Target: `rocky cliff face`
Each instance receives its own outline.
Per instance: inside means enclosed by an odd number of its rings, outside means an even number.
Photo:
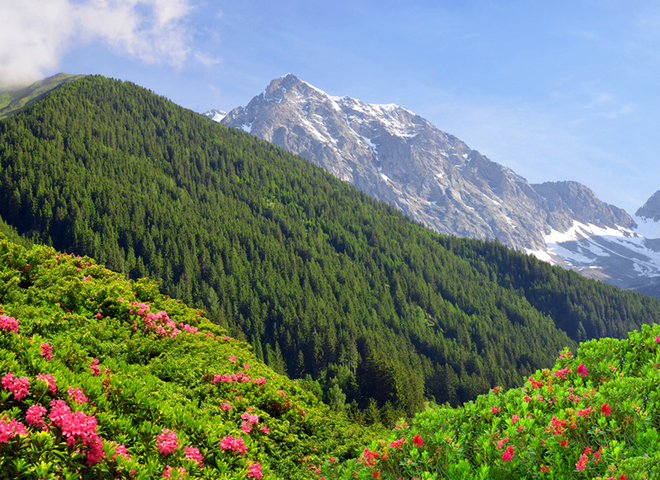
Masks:
[[[624,210],[601,202],[591,190],[577,182],[554,182],[532,185],[509,169],[471,149],[459,139],[442,131],[418,115],[395,105],[373,105],[348,97],[333,97],[290,74],[272,81],[265,91],[251,100],[247,106],[236,108],[219,120],[226,125],[242,129],[306,158],[370,195],[394,205],[412,218],[442,233],[482,239],[496,239],[513,248],[532,253],[543,259],[626,288],[634,288],[641,267],[628,258],[640,255],[636,248],[620,243],[622,239],[639,238],[633,231],[637,224]],[[652,277],[660,274],[660,259],[644,263],[644,271]],[[660,218],[660,193],[658,199],[647,210]],[[598,245],[594,238],[617,243],[617,247]],[[608,257],[617,268],[607,262]]]
[[[660,222],[660,189],[651,196],[643,206],[639,208],[635,214],[636,216],[647,220],[651,220],[655,222]]]

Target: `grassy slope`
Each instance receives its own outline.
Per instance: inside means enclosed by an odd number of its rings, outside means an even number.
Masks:
[[[64,84],[83,76],[84,75],[74,75],[63,73],[62,73],[40,80],[30,85],[10,88],[11,89],[0,90],[0,118],[6,117],[37,101],[54,89]]]
[[[348,456],[355,453],[366,438],[364,429],[354,427],[285,377],[276,374],[252,355],[250,346],[225,336],[225,332],[192,309],[159,293],[157,285],[149,280],[127,281],[86,257],[59,254],[50,247],[35,246],[30,250],[11,243],[0,234],[0,316],[0,373],[5,388],[0,388],[0,478],[51,478],[58,471],[62,478],[158,478],[168,466],[188,469],[188,478],[240,478],[259,468],[266,478],[305,478],[328,455]],[[50,431],[30,426],[26,416],[28,408],[39,403],[52,415],[52,400],[64,400],[72,409],[94,417],[106,457],[90,467],[91,448],[83,436],[71,436],[72,447],[67,447],[65,428],[46,418]],[[155,441],[165,428],[178,434],[179,448],[167,455],[159,453]],[[23,399],[12,393],[10,374],[29,379],[29,394]],[[245,455],[222,448],[222,440],[230,436],[244,439]],[[185,447],[197,447],[203,456],[203,467],[185,457]],[[81,388],[90,401],[79,404],[68,394],[69,388]],[[12,418],[27,426],[26,435],[13,435],[8,423]],[[124,443],[131,460],[112,459],[114,448]],[[53,375],[58,389],[54,395],[45,382],[38,379],[39,374]],[[250,433],[242,429],[247,414],[259,416]],[[40,347],[45,341],[54,348],[51,362],[42,355]],[[18,321],[20,335],[6,328],[12,318]],[[94,375],[90,366],[95,358],[99,360],[100,375]],[[216,375],[237,375],[238,381],[221,381]],[[240,381],[247,377],[262,381]]]

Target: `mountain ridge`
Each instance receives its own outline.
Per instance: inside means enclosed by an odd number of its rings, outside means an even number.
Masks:
[[[412,218],[441,233],[481,239],[493,239],[552,263],[625,288],[641,288],[639,282],[643,283],[645,292],[660,297],[660,254],[652,241],[635,232],[638,225],[635,219],[622,209],[602,202],[589,188],[576,182],[548,182],[532,185],[510,169],[490,160],[455,137],[442,131],[418,115],[396,105],[370,105],[347,96],[331,96],[290,73],[270,82],[265,91],[255,97],[244,107],[236,107],[221,119],[223,124],[248,131],[256,136],[302,156],[369,195],[392,204]],[[556,247],[557,234],[578,230],[583,233],[566,241],[560,249]],[[624,239],[633,238],[641,239],[632,245]],[[609,233],[605,236],[598,234],[604,229]],[[586,252],[580,258],[574,252]]]

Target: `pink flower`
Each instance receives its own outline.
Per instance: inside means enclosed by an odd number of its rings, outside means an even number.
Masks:
[[[232,435],[224,437],[221,441],[220,446],[223,451],[234,451],[239,452],[243,457],[246,452],[246,448],[243,439],[240,437],[234,438]]]
[[[17,378],[11,372],[3,376],[1,381],[3,388],[7,389],[13,393],[16,400],[19,401],[29,394],[29,380],[27,377],[23,377]]]
[[[29,426],[37,428],[41,428],[45,427],[44,415],[45,415],[47,411],[46,408],[38,404],[35,404],[28,408],[26,412],[26,422]]]
[[[609,416],[611,413],[611,407],[606,403],[604,403],[601,408],[601,411],[604,415]]]
[[[514,455],[514,446],[510,446],[503,452],[502,457],[502,461],[510,461],[513,459]]]
[[[184,447],[185,453],[185,458],[193,460],[198,463],[199,467],[203,466],[203,458],[198,448],[194,447]]]
[[[37,379],[44,382],[48,384],[48,386],[52,395],[55,395],[57,391],[57,387],[53,376],[49,374],[37,374]]]
[[[175,470],[170,466],[166,464],[166,468],[163,472],[162,477],[173,480],[178,480],[185,479],[186,470],[182,467],[180,467]]]
[[[247,477],[251,478],[260,479],[264,476],[263,475],[261,471],[261,467],[259,461],[248,466],[248,472]]]
[[[15,436],[20,435],[27,435],[27,430],[23,424],[15,419],[7,420],[6,415],[3,414],[2,418],[0,420],[0,443],[8,443],[9,440]]]
[[[493,405],[491,408],[491,413],[494,414],[500,412],[500,409]]]
[[[234,355],[230,355],[228,359],[233,362],[237,361],[236,357]]]
[[[263,424],[260,428],[264,434],[268,434],[270,431],[270,429],[264,425]]]
[[[580,364],[577,369],[577,373],[581,375],[582,376],[586,377],[588,371],[585,365],[584,364]]]
[[[566,367],[553,373],[553,376],[557,377],[561,377],[562,379],[566,379],[566,374],[571,373],[571,370],[568,369],[568,367]]]
[[[660,335],[657,335],[655,338],[655,343],[660,343]]]
[[[43,357],[48,361],[51,361],[52,358],[53,348],[51,345],[46,342],[45,342],[41,344],[40,349],[41,353],[39,354]]]
[[[15,318],[4,315],[0,315],[0,330],[10,330],[16,333],[20,332],[19,331],[19,326],[17,321]]]
[[[400,439],[390,442],[389,446],[391,447],[389,448],[395,448],[399,450],[401,450],[401,445],[408,442],[403,438],[400,438]]]
[[[423,445],[423,438],[418,434],[416,434],[413,439],[413,444],[418,447],[422,447]]]
[[[157,436],[156,446],[162,454],[167,455],[175,451],[179,447],[177,436],[173,430],[163,429],[161,434]]]
[[[124,444],[117,445],[115,441],[111,441],[107,443],[116,446],[115,451],[110,461],[115,461],[115,459],[121,459],[125,461],[130,461],[130,456],[128,451]]]
[[[250,433],[252,431],[252,427],[248,422],[244,421],[243,421],[241,425],[242,430],[246,433]]]
[[[515,413],[512,417],[511,421],[511,425],[515,424],[521,418],[516,414]]]
[[[95,358],[94,357],[89,367],[90,370],[94,376],[100,376],[101,372],[100,374],[99,360]]]
[[[259,419],[260,418],[256,415],[251,415],[250,413],[246,412],[245,413],[241,415],[241,418],[248,421],[250,424],[254,424],[258,423]]]
[[[76,401],[75,402],[80,404],[89,402],[88,401],[88,399],[84,394],[83,390],[80,388],[76,388],[70,387],[68,391],[69,398],[70,402]]]

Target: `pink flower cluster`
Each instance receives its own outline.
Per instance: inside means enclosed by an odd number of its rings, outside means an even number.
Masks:
[[[174,430],[163,429],[161,434],[157,436],[156,446],[161,454],[167,455],[175,451],[179,446],[176,432],[172,431]]]
[[[220,446],[223,451],[234,451],[240,453],[243,457],[246,452],[246,448],[243,439],[240,437],[234,438],[232,435],[224,437],[221,441]]]
[[[42,428],[42,429],[46,427],[44,416],[47,412],[46,408],[38,404],[35,404],[28,408],[26,412],[26,421],[29,426],[36,428]]]
[[[176,323],[172,320],[171,320],[166,311],[160,311],[155,314],[150,312],[150,307],[143,303],[134,302],[132,307],[137,307],[137,311],[136,313],[144,319],[144,331],[147,332],[151,329],[157,331],[155,332],[163,338],[169,337],[173,338],[181,332],[177,327]],[[134,322],[134,330],[137,330],[137,322]],[[134,309],[130,309],[128,313],[134,313]]]
[[[9,330],[13,331],[18,334],[19,328],[18,322],[15,318],[4,315],[0,315],[0,330]]]
[[[45,342],[41,344],[40,349],[40,355],[50,362],[52,360],[53,348],[51,345],[46,342]]]
[[[37,379],[47,383],[50,390],[51,394],[55,395],[57,391],[57,387],[53,376],[49,374],[37,374]]]
[[[82,446],[88,448],[87,454],[88,462],[88,466],[92,466],[99,462],[105,455],[103,451],[102,442],[96,430],[97,422],[95,417],[81,412],[71,412],[71,410],[64,400],[53,400],[51,403],[51,412],[48,417],[54,425],[60,428],[63,434],[67,439],[67,445],[74,447],[79,440]]]
[[[7,421],[6,415],[3,415],[0,421],[0,443],[7,443],[12,437],[19,435],[27,435],[27,431],[24,425],[20,422],[14,419]]]
[[[226,383],[236,382],[241,383],[245,383],[252,382],[258,385],[265,385],[266,381],[264,377],[252,378],[244,372],[238,372],[237,374],[219,375],[214,375],[213,383],[217,383],[221,382]]]
[[[244,421],[242,423],[242,430],[246,433],[250,433],[252,430],[252,425],[253,425],[259,422],[259,417],[256,415],[252,415],[248,412],[247,411],[241,415],[241,417]]]
[[[29,394],[29,379],[25,377],[16,378],[11,372],[10,372],[3,376],[1,381],[2,387],[10,391],[14,394],[15,399],[19,401]]]
[[[510,461],[513,459],[514,455],[514,448],[513,446],[509,446],[502,454],[502,461]]]
[[[88,399],[84,394],[83,390],[80,388],[76,388],[70,387],[68,391],[69,398],[72,403],[74,401],[80,404],[89,402],[88,401]]]
[[[90,370],[94,376],[100,376],[101,372],[100,374],[99,360],[95,358],[94,357],[89,367]]]
[[[203,457],[200,452],[198,448],[194,447],[190,447],[186,446],[188,447],[184,447],[185,453],[185,458],[193,460],[198,463],[199,467],[203,466]]]
[[[180,467],[175,470],[168,464],[163,472],[162,477],[173,480],[178,480],[185,479],[186,475],[186,471],[184,467]]]
[[[116,458],[121,458],[121,459],[126,461],[130,460],[130,456],[128,450],[122,442],[119,446],[113,441],[109,441],[111,442],[106,442],[110,445],[116,446],[115,451],[111,459],[111,461],[115,461]]]
[[[248,466],[248,470],[247,477],[251,478],[260,479],[264,476],[263,475],[261,471],[261,467],[259,462],[255,462],[257,463],[253,463]]]
[[[401,450],[401,445],[407,443],[405,439],[404,438],[400,438],[400,439],[390,442],[389,446],[391,447],[389,448],[395,448],[399,450]]]

